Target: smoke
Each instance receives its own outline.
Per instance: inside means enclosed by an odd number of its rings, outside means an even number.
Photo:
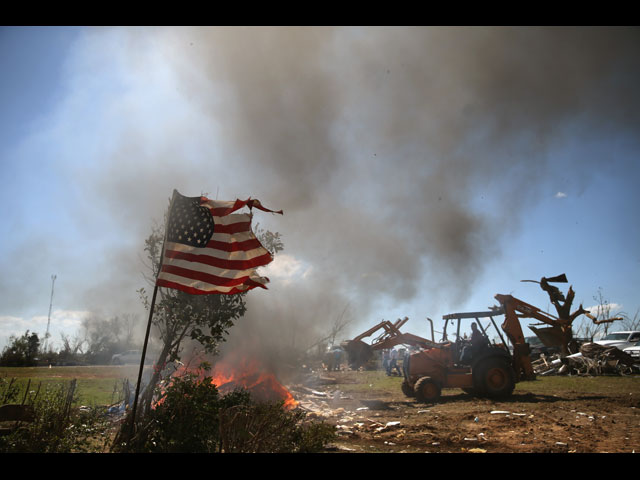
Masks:
[[[167,27],[92,29],[68,69],[82,71],[70,88],[76,95],[66,108],[75,112],[90,105],[86,90],[110,69],[124,71],[117,93],[98,91],[103,97],[119,99],[98,112],[88,129],[102,135],[98,146],[90,145],[93,161],[85,162],[83,156],[65,167],[69,176],[84,179],[72,186],[78,197],[93,199],[74,206],[75,216],[92,230],[127,232],[103,249],[110,252],[97,261],[95,281],[80,295],[92,309],[106,300],[100,292],[112,292],[113,301],[136,302],[135,288],[142,286],[143,241],[154,219],[160,221],[174,187],[186,195],[206,194],[223,199],[255,197],[271,208],[284,210],[284,217],[255,212],[254,223],[283,235],[286,254],[300,266],[298,270],[266,269],[272,280],[269,290],[248,293],[248,314],[231,330],[228,345],[253,337],[265,346],[306,345],[327,334],[338,319],[349,320],[357,332],[364,321],[386,316],[381,307],[421,299],[425,307],[456,308],[475,286],[489,260],[500,260],[501,247],[519,230],[526,208],[540,197],[542,185],[551,181],[553,193],[564,189],[567,176],[586,182],[591,171],[604,167],[602,158],[553,158],[552,149],[605,138],[637,144],[640,122],[638,28],[436,27]],[[64,126],[72,133],[84,127],[77,121]]]
[[[637,135],[640,120],[638,91],[634,86],[640,72],[637,51],[640,30],[634,28],[336,28],[224,28],[174,29],[163,32],[182,84],[194,106],[215,125],[228,166],[242,178],[236,180],[273,208],[283,208],[286,214],[268,226],[284,233],[285,251],[314,267],[307,277],[264,294],[249,294],[249,313],[240,323],[265,342],[294,342],[297,335],[326,332],[347,303],[354,321],[372,314],[382,298],[399,303],[427,295],[452,307],[463,302],[489,259],[499,259],[501,243],[518,230],[524,209],[539,196],[539,185],[564,169],[564,175],[580,175],[601,163],[584,158],[563,166],[548,158],[552,148],[596,137]]]

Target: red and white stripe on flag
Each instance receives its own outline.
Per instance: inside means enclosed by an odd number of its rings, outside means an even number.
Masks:
[[[233,294],[247,291],[256,287],[266,288],[269,278],[257,275],[256,268],[269,264],[274,259],[269,251],[264,248],[254,234],[251,227],[251,213],[233,213],[246,206],[269,212],[282,214],[282,211],[272,211],[262,206],[259,201],[254,199],[230,201],[211,200],[205,197],[200,197],[200,207],[206,207],[210,212],[214,222],[214,233],[204,247],[197,247],[172,241],[166,241],[161,269],[156,282],[158,286],[176,289],[192,294]]]

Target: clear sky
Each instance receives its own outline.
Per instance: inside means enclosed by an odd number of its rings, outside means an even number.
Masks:
[[[222,199],[257,197],[269,208],[285,210],[282,217],[256,211],[254,223],[282,234],[285,249],[265,272],[271,279],[269,290],[250,292],[248,317],[238,322],[275,335],[273,342],[303,343],[328,331],[343,312],[351,322],[345,338],[386,319],[411,318],[403,330],[426,336],[428,316],[440,324],[442,315],[456,311],[483,310],[492,305],[495,293],[509,293],[548,311],[548,298],[536,284],[520,281],[565,273],[577,294],[575,305],[594,306],[599,292],[617,310],[633,316],[640,307],[640,201],[640,61],[638,28],[368,27],[342,28],[0,27],[0,163],[1,167],[0,344],[28,330],[45,336],[53,274],[56,278],[50,340],[59,347],[62,334],[74,336],[83,318],[130,313],[147,320],[136,290],[145,286],[144,239],[162,215],[174,187],[187,196],[203,194]]]

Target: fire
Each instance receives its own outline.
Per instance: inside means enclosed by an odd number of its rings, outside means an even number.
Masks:
[[[211,383],[216,385],[219,391],[224,394],[229,393],[238,388],[246,389],[256,401],[269,402],[284,401],[284,409],[294,409],[298,404],[291,393],[282,385],[273,373],[269,371],[258,361],[254,359],[243,358],[238,360],[225,360],[216,362],[212,370],[199,373],[202,379],[211,377]],[[179,375],[191,369],[186,366],[174,374]]]
[[[243,359],[238,362],[217,362],[211,374],[213,384],[215,384],[222,393],[227,393],[237,388],[243,388],[250,392],[254,399],[267,402],[276,401],[283,401],[285,409],[291,409],[296,407],[298,403],[287,389],[281,384],[273,373],[264,369],[264,368],[257,360],[249,359]]]

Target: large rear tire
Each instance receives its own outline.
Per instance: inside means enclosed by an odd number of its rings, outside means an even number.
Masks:
[[[415,395],[416,399],[420,402],[427,403],[434,403],[438,401],[441,395],[441,386],[435,380],[430,377],[422,377],[416,382],[414,387]]]
[[[511,395],[515,387],[515,373],[512,367],[506,360],[499,357],[490,357],[480,362],[474,369],[474,389],[482,396],[497,399],[507,397]]]

